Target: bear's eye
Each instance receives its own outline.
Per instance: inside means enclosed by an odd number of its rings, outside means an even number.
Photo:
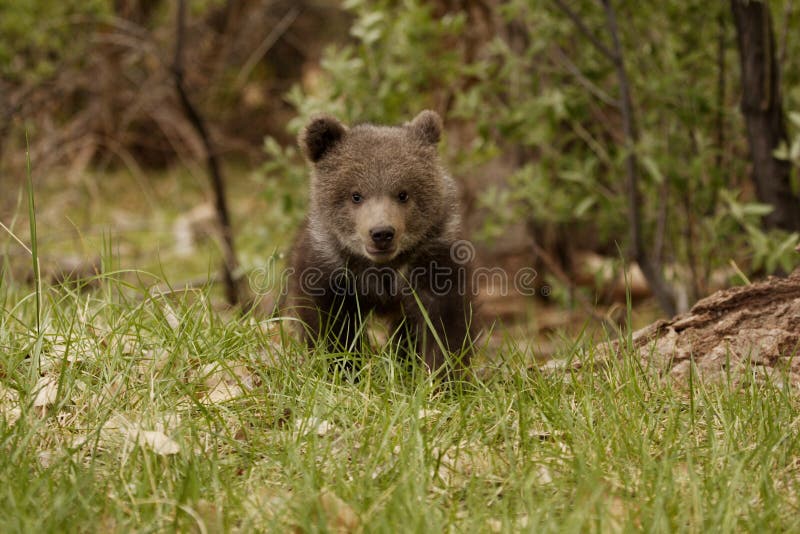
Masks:
[[[401,191],[398,195],[398,200],[402,203],[408,202],[407,201],[409,197],[407,192],[405,191]]]
[[[363,198],[360,193],[356,192],[354,192],[351,197],[353,202],[353,203],[358,204],[362,202]]]

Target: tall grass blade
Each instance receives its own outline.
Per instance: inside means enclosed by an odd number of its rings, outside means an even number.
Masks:
[[[32,264],[35,287],[36,299],[36,327],[37,337],[41,336],[41,275],[39,262],[37,233],[34,192],[31,168],[30,149],[28,135],[26,130],[26,168],[27,188],[31,246]]]
[[[28,203],[28,209],[30,232],[32,265],[35,290],[35,309],[36,339],[31,352],[32,356],[31,377],[31,381],[39,374],[41,360],[40,356],[42,339],[42,304],[41,273],[40,269],[36,220],[35,213],[35,199],[31,167],[30,149],[28,135],[26,130],[26,176]]]

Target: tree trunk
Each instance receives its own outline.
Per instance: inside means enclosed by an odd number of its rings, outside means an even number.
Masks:
[[[776,159],[773,155],[774,150],[783,142],[789,143],[783,115],[779,68],[772,22],[768,4],[764,1],[746,0],[731,0],[731,7],[736,29],[741,62],[741,74],[742,94],[741,109],[745,118],[753,168],[753,177],[759,201],[771,205],[775,209],[765,217],[766,226],[782,228],[791,231],[800,231],[800,198],[791,191],[790,180],[791,167],[789,162]]]

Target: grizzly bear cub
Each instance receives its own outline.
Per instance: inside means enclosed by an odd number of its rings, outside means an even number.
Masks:
[[[434,111],[423,111],[409,123],[397,127],[363,124],[348,128],[331,116],[318,116],[310,121],[299,136],[300,147],[312,166],[309,212],[291,251],[288,293],[285,304],[304,325],[303,337],[309,344],[322,343],[331,351],[359,352],[363,322],[370,313],[391,321],[393,339],[421,354],[430,370],[439,370],[451,355],[461,366],[467,362],[472,339],[472,290],[468,262],[469,258],[455,248],[468,245],[458,239],[460,220],[455,182],[440,165],[437,147],[442,130],[441,118]]]

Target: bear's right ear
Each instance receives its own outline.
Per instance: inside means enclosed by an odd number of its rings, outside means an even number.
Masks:
[[[407,126],[412,134],[426,144],[435,145],[440,141],[442,129],[442,122],[441,118],[435,111],[429,110],[424,110],[417,115]]]
[[[339,143],[346,133],[346,129],[344,125],[335,118],[327,115],[315,116],[304,128],[299,135],[299,144],[306,158],[313,163],[317,162],[334,146]]]

